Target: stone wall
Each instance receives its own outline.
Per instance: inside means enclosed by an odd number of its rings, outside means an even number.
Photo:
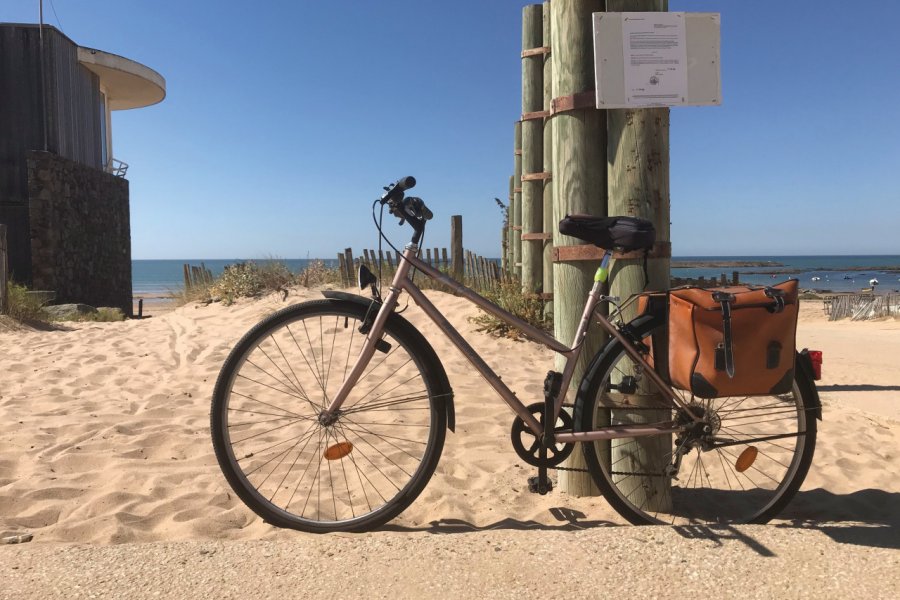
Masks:
[[[27,155],[28,194],[32,258],[32,288],[57,291],[57,303],[80,302],[96,306],[118,307],[128,315],[132,313],[131,249],[128,181],[50,153],[29,151]]]

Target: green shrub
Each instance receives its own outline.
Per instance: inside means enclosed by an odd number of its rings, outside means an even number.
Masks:
[[[544,312],[544,303],[537,294],[524,293],[521,288],[521,284],[515,281],[502,282],[496,289],[484,292],[483,296],[500,307],[533,326],[548,332],[552,326],[552,320]],[[478,325],[477,330],[499,337],[503,337],[518,340],[526,338],[521,331],[489,314],[483,312],[470,320]]]
[[[8,312],[9,316],[18,321],[47,322],[47,316],[41,309],[42,304],[41,300],[28,294],[27,288],[16,283],[10,282],[8,288]]]
[[[342,285],[340,268],[328,268],[322,260],[314,260],[302,271],[296,277],[296,281],[305,287],[313,287],[321,285]]]
[[[222,274],[210,283],[205,285],[195,285],[191,289],[172,293],[178,304],[184,304],[191,301],[208,302],[221,301],[228,304],[241,297],[254,297],[280,290],[284,291],[289,287],[298,283],[298,277],[283,262],[276,260],[269,260],[261,263],[250,261],[228,265],[224,269]]]
[[[116,322],[125,320],[125,316],[121,309],[108,307],[99,307],[97,312],[79,316],[76,320],[94,322]]]

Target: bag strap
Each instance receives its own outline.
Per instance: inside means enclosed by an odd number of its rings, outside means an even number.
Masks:
[[[717,302],[721,303],[723,316],[724,347],[726,372],[732,380],[735,374],[735,370],[733,352],[733,342],[731,324],[731,303],[735,301],[735,295],[725,292],[717,291],[713,293],[713,300]]]
[[[646,291],[649,284],[648,265],[648,257],[649,249],[644,248],[643,265],[644,285],[642,291]]]

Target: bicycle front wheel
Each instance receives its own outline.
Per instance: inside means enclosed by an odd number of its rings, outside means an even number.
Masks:
[[[703,422],[701,426],[676,434],[627,437],[583,443],[583,451],[592,477],[611,505],[633,524],[694,524],[765,523],[778,513],[797,492],[809,468],[815,447],[816,431],[815,408],[804,372],[797,367],[792,392],[783,395],[731,397],[708,399],[691,398],[689,392],[682,392],[684,401]],[[576,408],[576,426],[583,432],[608,426],[625,427],[670,422],[691,423],[691,417],[682,409],[674,408],[657,392],[636,362],[628,356],[618,342],[611,342]],[[644,337],[654,332],[645,328]]]
[[[215,387],[211,415],[211,428],[216,457],[231,487],[252,510],[273,525],[314,532],[371,530],[396,516],[417,497],[434,472],[445,440],[446,410],[442,397],[449,392],[440,375],[440,366],[426,342],[407,321],[393,315],[388,321],[380,346],[334,420],[319,419],[354,365],[366,337],[358,331],[368,307],[350,301],[320,300],[289,307],[263,320],[242,338],[226,360]]]

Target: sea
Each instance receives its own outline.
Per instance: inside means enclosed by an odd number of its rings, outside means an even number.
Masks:
[[[851,255],[820,256],[686,256],[673,258],[672,277],[717,279],[724,273],[730,281],[734,271],[738,271],[740,282],[765,285],[791,278],[798,278],[801,288],[825,292],[851,292],[871,288],[877,293],[900,292],[900,255]],[[133,260],[132,274],[134,294],[146,297],[164,297],[183,289],[183,264],[198,266],[202,264],[216,276],[222,273],[226,265],[244,262],[248,259],[180,259],[176,260]],[[278,259],[294,272],[300,272],[316,259]],[[713,263],[753,263],[757,266],[706,266]],[[336,267],[337,261],[333,259],[321,259],[328,267]],[[678,267],[678,263],[689,262],[700,266]],[[878,280],[873,286],[872,280]]]

